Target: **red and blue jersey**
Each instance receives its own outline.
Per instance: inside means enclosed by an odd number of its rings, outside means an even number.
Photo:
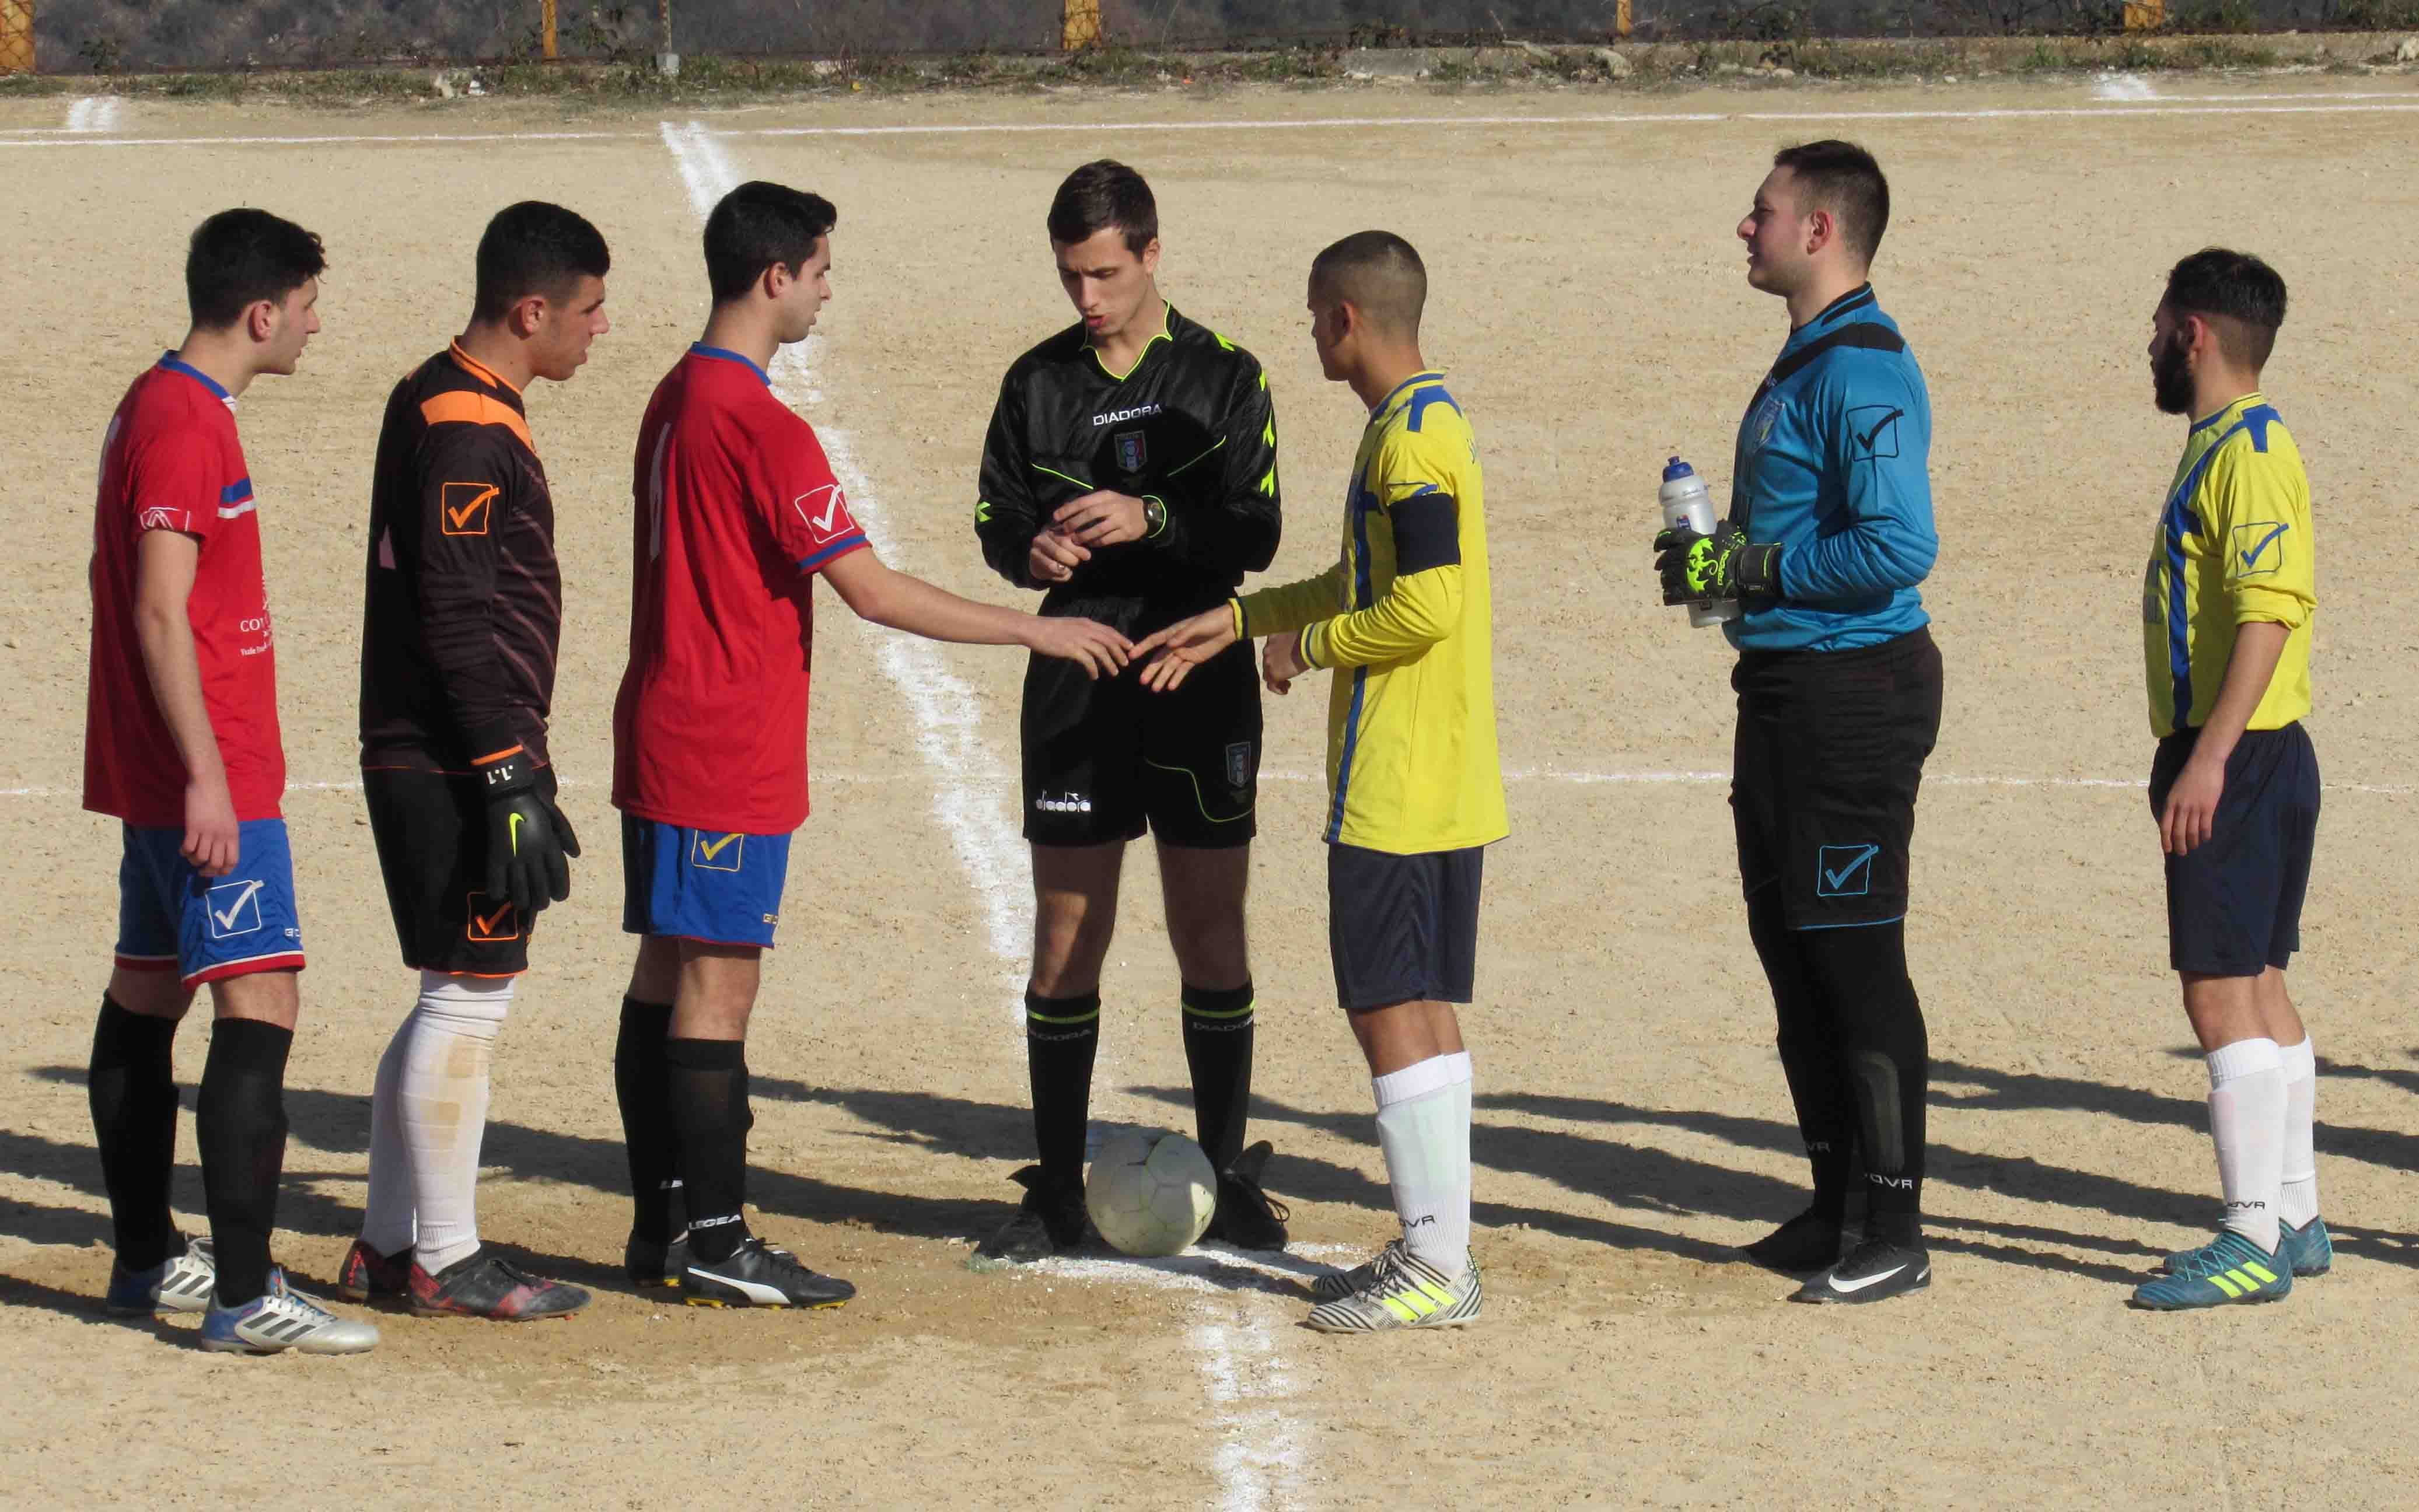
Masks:
[[[809,814],[807,743],[814,576],[836,559],[868,546],[811,427],[774,396],[764,370],[737,353],[696,344],[657,387],[643,420],[634,461],[634,577],[629,658],[615,706],[614,804],[628,814],[674,825],[729,833],[786,834]]]
[[[89,672],[84,807],[143,827],[183,826],[186,768],[154,697],[136,627],[137,543],[151,530],[177,531],[200,543],[196,576],[187,603],[205,702],[239,822],[278,818],[286,774],[277,711],[273,640],[254,492],[234,420],[232,395],[171,352],[131,384],[111,421],[103,446],[89,578],[94,614]]]

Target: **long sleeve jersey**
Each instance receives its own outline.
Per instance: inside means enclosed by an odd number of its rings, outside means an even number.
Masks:
[[[1222,601],[1251,573],[1267,568],[1280,542],[1280,501],[1272,402],[1262,368],[1251,353],[1168,306],[1164,325],[1124,375],[1108,372],[1079,322],[1020,356],[1003,380],[984,448],[975,524],[988,563],[1017,587],[1040,587],[1027,573],[1031,544],[1059,506],[1099,488],[1160,499],[1165,506],[1165,526],[1147,539],[1102,548],[1045,595],[1040,613],[1091,617],[1131,635],[1145,634]]]
[[[425,362],[397,385],[389,401],[377,455],[369,534],[361,695],[363,765],[458,773],[520,747],[537,765],[547,762],[546,736],[560,640],[561,591],[549,488],[530,436],[519,392],[455,346]]]
[[[1932,416],[1923,375],[1896,325],[1878,306],[1869,284],[1844,296],[1792,333],[1743,417],[1735,446],[1731,517],[1754,544],[1780,544],[1778,597],[1750,599],[1724,631],[1743,650],[1845,650],[1885,642],[1928,624],[1918,587],[1934,565],[1938,547],[1928,473]]]

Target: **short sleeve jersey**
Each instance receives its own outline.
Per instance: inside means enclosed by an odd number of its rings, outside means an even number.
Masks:
[[[774,396],[765,372],[741,354],[696,344],[659,384],[645,413],[634,459],[634,578],[628,661],[615,703],[614,804],[634,816],[688,827],[772,835],[793,831],[809,814],[807,743],[814,577],[833,561],[868,546],[812,428]]]
[[[169,353],[132,383],[110,423],[103,448],[89,577],[94,614],[89,672],[84,807],[143,827],[181,826],[186,769],[152,691],[135,625],[137,543],[149,531],[176,531],[200,543],[196,575],[187,604],[206,707],[239,821],[278,818],[286,774],[277,711],[273,640],[254,492],[233,417],[234,399],[213,380]]]
[[[2255,392],[2193,424],[2159,519],[2143,594],[2144,646],[2151,728],[2159,737],[2203,724],[2215,702],[2242,624],[2265,621],[2284,625],[2288,634],[2278,665],[2246,728],[2275,730],[2307,716],[2311,705],[2309,657],[2316,598],[2309,487],[2301,455],[2277,411]]]

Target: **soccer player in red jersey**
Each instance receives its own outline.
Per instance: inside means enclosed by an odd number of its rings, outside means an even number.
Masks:
[[[628,663],[616,704],[613,802],[623,812],[626,931],[643,936],[624,1004],[615,1068],[637,1211],[625,1259],[634,1282],[677,1286],[691,1304],[734,1306],[834,1306],[855,1294],[850,1283],[820,1274],[750,1234],[743,1212],[749,1086],[743,1042],[783,891],[791,834],[809,814],[806,737],[814,578],[824,577],[860,618],[941,640],[1025,646],[1102,673],[1121,670],[1131,650],[1125,637],[1087,619],[1038,617],[969,601],[885,566],[857,525],[812,429],[774,395],[766,370],[780,347],[805,339],[828,298],[834,207],[821,197],[759,180],[733,189],[708,217],[703,247],[715,305],[702,335],[657,387],[635,452],[635,575]],[[672,1209],[675,1190],[684,1197],[686,1228]]]
[[[282,1091],[304,963],[282,801],[285,774],[276,703],[274,649],[254,492],[233,417],[237,398],[262,374],[291,375],[318,322],[315,308],[324,257],[318,237],[263,210],[232,209],[208,218],[192,236],[185,270],[192,325],[181,346],[133,381],[104,440],[89,579],[94,609],[83,807],[123,822],[116,961],[99,1012],[87,1083],[117,1251],[106,1304],[118,1314],[204,1313],[201,1346],[224,1352],[352,1353],[376,1346],[374,1326],[338,1318],[289,1290],[270,1255],[286,1128]],[[177,1106],[172,1062],[175,1035],[198,986],[210,986],[215,1019],[195,1111],[210,1238],[181,1242],[169,1210]]]
[[[529,427],[521,391],[537,378],[568,382],[609,324],[603,306],[610,254],[593,224],[560,205],[526,200],[495,214],[477,246],[474,309],[459,337],[407,375],[390,394],[378,444],[368,534],[360,710],[364,799],[405,964],[417,975],[417,996],[377,1065],[364,1221],[339,1274],[347,1297],[407,1299],[415,1313],[519,1320],[570,1315],[591,1300],[583,1288],[530,1274],[480,1243],[475,1190],[496,1048],[539,911],[566,896],[578,841],[557,807],[547,740],[562,604],[551,493]]]

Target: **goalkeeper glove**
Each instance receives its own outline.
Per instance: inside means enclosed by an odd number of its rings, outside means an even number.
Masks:
[[[492,901],[509,901],[526,919],[570,894],[568,859],[581,854],[575,832],[552,798],[550,781],[541,789],[537,768],[524,750],[518,750],[475,768],[483,780],[486,820],[485,896]]]
[[[1739,526],[1727,521],[1718,524],[1709,536],[1679,525],[1660,532],[1653,541],[1666,605],[1740,599],[1750,595],[1771,597],[1779,594],[1778,563],[1780,546],[1771,544],[1750,545]]]

